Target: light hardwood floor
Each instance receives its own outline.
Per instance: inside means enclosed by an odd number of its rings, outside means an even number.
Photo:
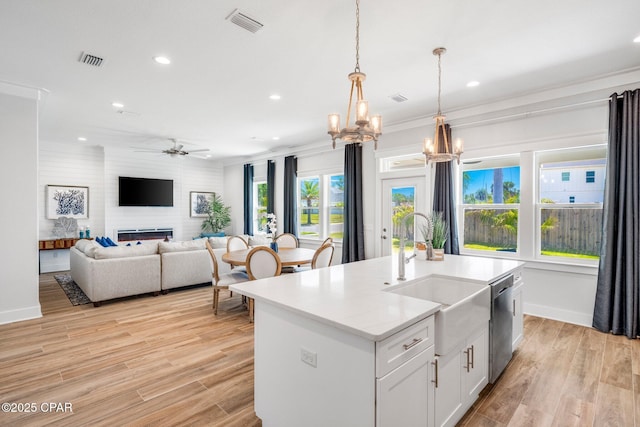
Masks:
[[[218,317],[211,314],[212,293],[210,287],[195,288],[154,297],[148,296],[109,303],[97,308],[90,305],[72,307],[51,274],[40,275],[40,296],[43,318],[0,326],[0,402],[36,403],[38,411],[34,413],[0,413],[0,425],[23,426],[58,425],[62,426],[165,425],[258,426],[262,424],[253,411],[253,326],[237,295],[230,300],[223,294]],[[494,386],[489,386],[459,424],[463,426],[640,426],[640,341],[600,333],[592,329],[540,318],[525,316],[525,338],[505,372]],[[42,412],[41,405],[48,402],[72,404],[73,412]]]

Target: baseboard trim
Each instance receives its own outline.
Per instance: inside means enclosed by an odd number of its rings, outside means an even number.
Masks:
[[[588,327],[592,327],[593,319],[592,314],[588,314],[566,310],[540,305],[523,303],[523,313],[531,315],[565,322]]]
[[[22,308],[23,309],[12,310],[0,312],[0,324],[6,324],[21,321],[39,318],[42,317],[41,308],[40,304],[35,306]]]

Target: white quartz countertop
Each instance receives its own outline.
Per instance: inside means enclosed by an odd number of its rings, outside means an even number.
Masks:
[[[397,280],[397,256],[368,259],[363,261],[248,282],[241,283],[230,286],[231,290],[263,302],[272,304],[374,341],[379,341],[410,325],[439,311],[441,304],[383,291],[402,283]],[[413,259],[406,266],[406,281],[427,277],[432,275],[487,284],[514,271],[525,264],[519,261],[463,256],[446,255],[444,261],[429,261]]]

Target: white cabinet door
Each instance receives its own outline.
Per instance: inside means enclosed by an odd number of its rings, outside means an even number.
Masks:
[[[488,329],[484,328],[467,340],[467,346],[463,353],[465,365],[463,367],[464,390],[466,395],[467,400],[472,402],[476,400],[480,392],[488,383]]]
[[[514,287],[512,291],[512,304],[513,316],[512,339],[513,337],[512,346],[512,350],[515,351],[523,338],[523,291],[524,283],[521,270],[514,272]]]
[[[453,350],[449,354],[436,357],[438,376],[437,386],[435,390],[435,427],[442,427],[455,426],[467,410],[476,400],[480,391],[488,384],[488,324],[481,329],[477,330],[464,340]]]
[[[430,425],[429,417],[433,410],[429,401],[433,402],[433,395],[432,370],[431,366],[434,359],[434,347],[431,346],[394,370],[376,381],[377,394],[376,411],[377,427],[387,427],[404,426],[408,427],[417,426],[424,427]]]
[[[464,398],[461,385],[462,383],[462,370],[461,368],[463,364],[462,351],[458,350],[453,350],[448,355],[440,356],[436,356],[438,382],[435,389],[435,427],[453,426],[459,418],[458,414],[462,407]]]

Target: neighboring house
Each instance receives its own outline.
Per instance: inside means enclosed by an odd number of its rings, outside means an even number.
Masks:
[[[606,159],[589,160],[570,162],[543,164],[540,169],[540,200],[551,200],[555,203],[602,203],[603,199],[606,167]]]

